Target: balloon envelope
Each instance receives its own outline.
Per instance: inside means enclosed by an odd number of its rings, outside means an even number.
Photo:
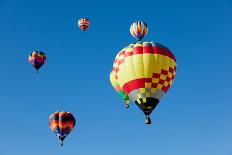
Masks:
[[[78,24],[79,28],[83,31],[86,31],[90,24],[89,20],[86,18],[82,18],[78,20]]]
[[[29,56],[29,62],[37,71],[43,66],[46,61],[46,54],[40,51],[33,51]]]
[[[118,53],[115,59],[113,66],[113,70],[116,80],[120,87],[138,106],[144,113],[148,117],[155,108],[159,101],[167,92],[172,84],[174,79],[176,75],[176,59],[169,49],[162,45],[157,43],[151,42],[143,42],[139,41],[124,48]]]
[[[148,28],[146,23],[142,21],[135,21],[137,22],[133,22],[130,27],[130,31],[131,35],[139,41],[143,39],[145,37],[148,32]]]
[[[69,134],[73,129],[75,126],[76,121],[74,117],[70,112],[58,111],[57,111],[49,117],[49,125],[51,129],[57,136],[60,139],[61,143],[62,145],[63,143],[63,141]]]

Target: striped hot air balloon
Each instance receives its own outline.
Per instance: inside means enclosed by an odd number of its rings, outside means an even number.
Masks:
[[[29,55],[29,59],[28,59],[30,64],[37,70],[37,73],[39,69],[45,64],[46,60],[46,54],[40,51],[34,51]]]
[[[148,27],[146,23],[142,21],[135,21],[137,22],[133,22],[130,27],[130,31],[131,35],[139,41],[143,39],[146,35],[148,32]]]
[[[124,101],[125,103],[125,107],[128,108],[129,106],[130,99],[120,87],[116,80],[115,75],[115,73],[113,72],[111,72],[110,77],[110,81],[111,83],[114,88]]]
[[[81,18],[78,20],[78,24],[79,28],[83,31],[86,31],[90,24],[90,21],[86,18]]]
[[[59,111],[57,111],[49,117],[49,125],[53,133],[54,132],[56,134],[58,138],[61,142],[61,146],[63,146],[63,142],[64,140],[69,134],[72,131],[75,126],[76,121],[75,120],[74,116],[69,112]]]
[[[139,41],[124,48],[118,53],[114,61],[113,68],[112,72],[115,77],[116,81],[122,90],[130,97],[143,112],[146,116],[146,124],[151,124],[150,115],[157,105],[162,97],[166,94],[172,84],[174,79],[176,75],[176,58],[169,49],[162,45],[157,43],[151,42],[143,42]]]

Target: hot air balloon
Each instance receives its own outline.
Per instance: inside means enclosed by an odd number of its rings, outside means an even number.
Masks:
[[[117,83],[120,87],[130,99],[134,101],[136,104],[146,116],[146,124],[151,124],[150,115],[157,105],[162,97],[166,94],[172,84],[174,79],[176,75],[176,58],[168,48],[158,43],[152,42],[143,42],[139,41],[136,43],[130,44],[130,45],[122,49],[117,55],[114,61],[113,67],[112,71]]]
[[[86,31],[90,24],[89,20],[86,18],[82,18],[78,20],[78,25],[80,29],[82,29],[83,32]]]
[[[131,35],[139,41],[143,39],[145,37],[148,32],[148,28],[146,23],[142,21],[135,21],[137,22],[133,22],[130,27],[130,31]]]
[[[74,117],[70,112],[58,111],[57,111],[49,117],[49,125],[53,133],[54,132],[56,134],[61,143],[61,146],[63,146],[63,142],[64,140],[69,134],[72,131],[74,127],[76,122]]]
[[[43,66],[46,61],[46,54],[40,51],[33,51],[29,56],[29,62],[37,71],[37,73],[39,69]]]
[[[129,105],[130,99],[120,87],[116,80],[114,72],[111,72],[110,77],[110,81],[111,83],[114,88],[124,101],[125,103],[125,107],[128,108],[129,108]]]

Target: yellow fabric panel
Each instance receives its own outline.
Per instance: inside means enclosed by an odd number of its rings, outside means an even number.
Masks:
[[[143,54],[144,71],[144,77],[147,78],[152,78],[153,71],[154,65],[154,54],[152,54],[146,53],[148,54]]]
[[[124,73],[125,74],[127,75],[127,79],[121,79],[123,80],[122,83],[119,83],[123,85],[127,82],[135,79],[136,77],[135,68],[134,70],[133,56],[129,56],[125,58],[125,62],[124,63],[120,65],[120,67],[124,67],[125,68]]]
[[[145,93],[145,88],[140,88],[140,93]]]
[[[134,64],[141,63],[143,63],[143,54],[137,54],[132,56],[133,58],[133,60]]]
[[[144,41],[143,44],[150,44],[152,43],[148,41]]]
[[[130,56],[125,59],[125,63],[124,63],[126,68],[129,79],[131,80],[135,79],[136,76],[134,67],[133,58],[134,57]]]
[[[142,98],[142,95],[141,94],[137,94],[137,98]]]
[[[166,80],[166,76],[162,74],[160,75],[160,79],[165,80]]]
[[[169,84],[172,85],[173,81],[172,79],[171,81],[170,79]]]
[[[151,97],[151,92],[146,92],[146,97]]]
[[[119,60],[119,56],[122,51],[125,51],[126,48],[124,48],[116,55],[115,60]],[[115,69],[118,65],[118,61],[117,63],[114,63],[113,66]]]
[[[129,56],[128,56],[125,58],[125,62],[131,62],[132,65],[133,63],[133,55]]]
[[[143,54],[143,61],[144,75],[145,78],[152,78],[152,75],[154,71],[153,72],[154,68],[154,54]]]
[[[153,73],[161,73],[162,64],[154,64]]]
[[[127,68],[125,66],[127,65],[124,63],[119,66],[119,71],[117,73],[118,79],[117,80],[120,86],[122,86],[127,82],[131,80],[129,76],[127,75],[131,74],[127,72]]]
[[[145,88],[151,88],[151,84],[153,83],[145,83]]]
[[[119,61],[123,59],[124,57],[124,55],[121,55],[118,60]]]
[[[171,68],[175,68],[173,67],[176,66],[176,62],[172,59],[170,59],[169,65]]]
[[[155,63],[156,64],[162,64],[162,55],[158,54],[154,54],[154,57],[155,61],[154,59]]]
[[[154,65],[153,66],[153,62],[144,62],[144,77],[147,78],[152,78]]]
[[[159,82],[159,78],[152,78],[152,83],[158,83]]]
[[[169,82],[165,81],[163,85],[166,87],[169,85]]]
[[[169,66],[170,58],[166,56],[162,56],[162,69],[169,71],[167,70],[169,70]]]
[[[146,98],[142,98],[143,102],[146,103],[147,102]]]
[[[170,78],[172,77],[172,73],[170,72],[169,71],[167,76]]]
[[[153,58],[154,56],[153,68],[153,72],[156,73],[160,73],[161,72],[162,64],[162,58],[161,60],[162,57],[158,54],[154,54]]]
[[[143,54],[143,62],[152,62],[153,64],[154,60],[154,54],[146,53],[147,54]]]
[[[142,63],[134,63],[134,66],[136,77],[133,79],[144,78],[144,64]]]
[[[171,59],[167,56],[161,55],[162,59],[162,63],[168,63],[168,65]]]
[[[152,93],[156,92],[157,88],[151,88],[151,93]]]
[[[114,72],[111,72],[110,77],[110,81],[113,87],[115,88],[117,84],[116,81]]]
[[[158,84],[157,88],[160,89],[162,89],[162,85],[160,84]]]

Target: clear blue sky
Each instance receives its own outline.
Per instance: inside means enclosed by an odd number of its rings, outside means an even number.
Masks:
[[[13,0],[0,0],[0,86],[1,124],[0,155],[143,155],[232,155],[232,106],[231,102],[232,54],[232,0],[197,0],[187,1],[149,0],[145,2],[136,0],[130,1],[126,0],[108,1],[83,1]],[[144,115],[133,102],[129,109],[124,109],[124,104],[112,87],[109,81],[109,75],[115,55],[125,46],[136,40],[129,35],[129,25],[136,20],[143,20],[148,24],[150,32],[144,40],[159,42],[170,48],[177,58],[177,77],[168,93],[161,101],[157,108],[152,114],[153,125],[149,126],[144,125]],[[58,140],[50,130],[48,124],[48,116],[59,109],[72,112],[78,121],[76,127],[66,140],[63,148],[60,148]],[[28,62],[28,55],[34,50],[41,50],[47,54],[47,62],[38,75]],[[85,34],[77,28],[77,20],[81,17],[88,17],[92,24]]]

